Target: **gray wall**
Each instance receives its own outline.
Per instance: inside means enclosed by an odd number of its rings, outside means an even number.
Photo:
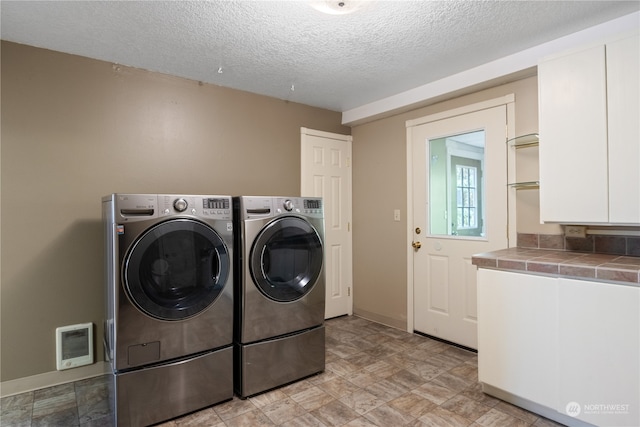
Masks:
[[[341,125],[339,113],[113,64],[2,41],[1,98],[1,263],[1,382],[55,370],[55,327],[91,321],[96,325],[96,356],[102,361],[103,275],[103,255],[101,225],[101,196],[114,192],[147,193],[190,193],[298,195],[300,190],[300,126],[349,135],[350,129]]]

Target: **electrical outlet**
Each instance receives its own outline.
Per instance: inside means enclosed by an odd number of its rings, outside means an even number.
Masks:
[[[394,212],[394,221],[400,221],[400,211],[399,209],[395,209]]]
[[[581,238],[585,238],[586,236],[586,231],[587,227],[585,226],[569,225],[565,226],[565,237]]]

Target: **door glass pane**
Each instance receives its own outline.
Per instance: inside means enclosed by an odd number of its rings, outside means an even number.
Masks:
[[[135,245],[126,260],[125,269],[126,288],[130,298],[137,306],[150,316],[164,320],[181,320],[197,314],[212,304],[222,292],[231,268],[229,256],[226,246],[220,236],[211,228],[195,221],[185,220],[173,220],[162,223],[147,231]]]
[[[266,226],[256,239],[250,255],[251,274],[260,291],[266,296],[277,301],[290,302],[301,298],[312,289],[321,273],[323,258],[323,249],[321,240],[317,232],[308,222],[296,217],[283,217]]]
[[[485,141],[485,132],[482,130],[429,140],[427,152],[428,186],[428,204],[427,208],[429,229],[430,235],[467,236],[485,237],[484,222],[484,207],[483,173]]]

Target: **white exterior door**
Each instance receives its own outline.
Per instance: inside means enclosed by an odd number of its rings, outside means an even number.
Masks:
[[[477,313],[476,268],[471,262],[471,255],[508,247],[507,226],[507,189],[506,142],[507,106],[503,104],[446,118],[439,114],[434,120],[412,126],[408,122],[408,138],[411,160],[411,180],[412,223],[413,310],[414,330],[472,348],[477,349]]]
[[[351,230],[352,202],[351,164],[352,136],[343,135],[301,128],[301,196],[323,197],[324,203],[325,227],[325,258],[326,300],[325,319],[352,313],[352,235]]]

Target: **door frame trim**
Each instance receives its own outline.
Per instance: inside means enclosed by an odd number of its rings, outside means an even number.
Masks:
[[[407,219],[406,238],[407,273],[407,332],[414,333],[414,293],[413,286],[414,278],[413,271],[414,267],[413,256],[414,249],[411,245],[413,234],[413,171],[412,160],[413,128],[417,126],[499,106],[505,105],[507,112],[507,140],[515,137],[515,94],[511,93],[504,96],[468,105],[406,121],[406,168],[407,174],[406,178],[407,198],[406,215]],[[506,231],[510,242],[514,242],[516,234],[515,213],[515,194],[512,194],[512,190],[508,190],[507,205],[508,213],[507,217],[508,223]],[[505,162],[511,161],[506,159]]]

